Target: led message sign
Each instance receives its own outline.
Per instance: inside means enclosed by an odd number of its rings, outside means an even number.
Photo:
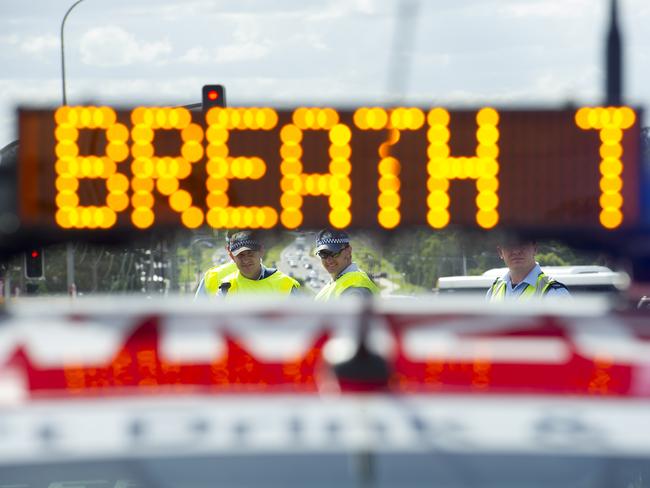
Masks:
[[[162,225],[223,228],[371,227],[389,229],[416,224],[437,229],[452,225],[489,229],[499,227],[614,229],[634,225],[639,220],[639,127],[637,114],[629,107],[585,107],[575,110],[454,110],[405,107],[338,110],[331,108],[301,108],[277,111],[271,108],[211,108],[205,115],[182,108],[142,107],[120,112],[108,107],[65,106],[55,110],[20,110],[19,212],[23,223],[66,229],[145,229]]]

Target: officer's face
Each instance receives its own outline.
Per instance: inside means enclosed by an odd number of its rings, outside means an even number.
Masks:
[[[249,279],[255,280],[259,277],[261,270],[261,261],[263,254],[263,250],[245,250],[235,256],[231,254],[232,258],[242,275]]]
[[[351,264],[351,247],[349,246],[337,253],[333,253],[325,251],[321,251],[318,255],[325,270],[334,278],[342,271]]]
[[[497,248],[499,255],[504,261],[506,265],[510,270],[521,271],[529,271],[535,264],[535,254],[537,250],[537,245],[533,242],[522,242],[524,243],[510,244],[505,244]]]

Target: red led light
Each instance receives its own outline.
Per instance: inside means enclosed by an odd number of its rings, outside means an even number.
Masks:
[[[34,258],[38,258],[39,254],[40,253],[36,250],[33,250],[31,253],[31,257]]]
[[[216,100],[218,97],[218,92],[215,90],[210,90],[207,95],[208,99],[212,100]]]

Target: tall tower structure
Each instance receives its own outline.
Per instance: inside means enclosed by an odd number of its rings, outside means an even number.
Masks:
[[[605,84],[605,105],[618,106],[623,103],[623,81],[622,66],[623,62],[622,43],[618,23],[618,4],[617,0],[610,0],[610,13],[609,24],[606,41],[606,57],[605,61],[606,65]]]

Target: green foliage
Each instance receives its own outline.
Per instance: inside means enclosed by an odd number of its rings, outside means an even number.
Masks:
[[[536,256],[537,261],[544,264],[546,266],[566,266],[573,263],[569,263],[564,259],[553,252],[549,252],[547,253],[538,253]]]
[[[396,270],[413,288],[426,291],[431,291],[440,276],[459,275],[466,274],[473,269],[478,271],[485,266],[492,267],[495,263],[493,257],[494,252],[478,245],[478,243],[485,245],[485,240],[481,241],[474,238],[469,238],[454,230],[435,231],[428,229],[420,229],[414,231],[397,235],[385,243],[384,255],[389,255]]]
[[[537,261],[542,265],[551,266],[586,265],[608,265],[606,257],[602,255],[597,255],[592,253],[580,252],[557,241],[549,241],[551,242],[538,243]]]

